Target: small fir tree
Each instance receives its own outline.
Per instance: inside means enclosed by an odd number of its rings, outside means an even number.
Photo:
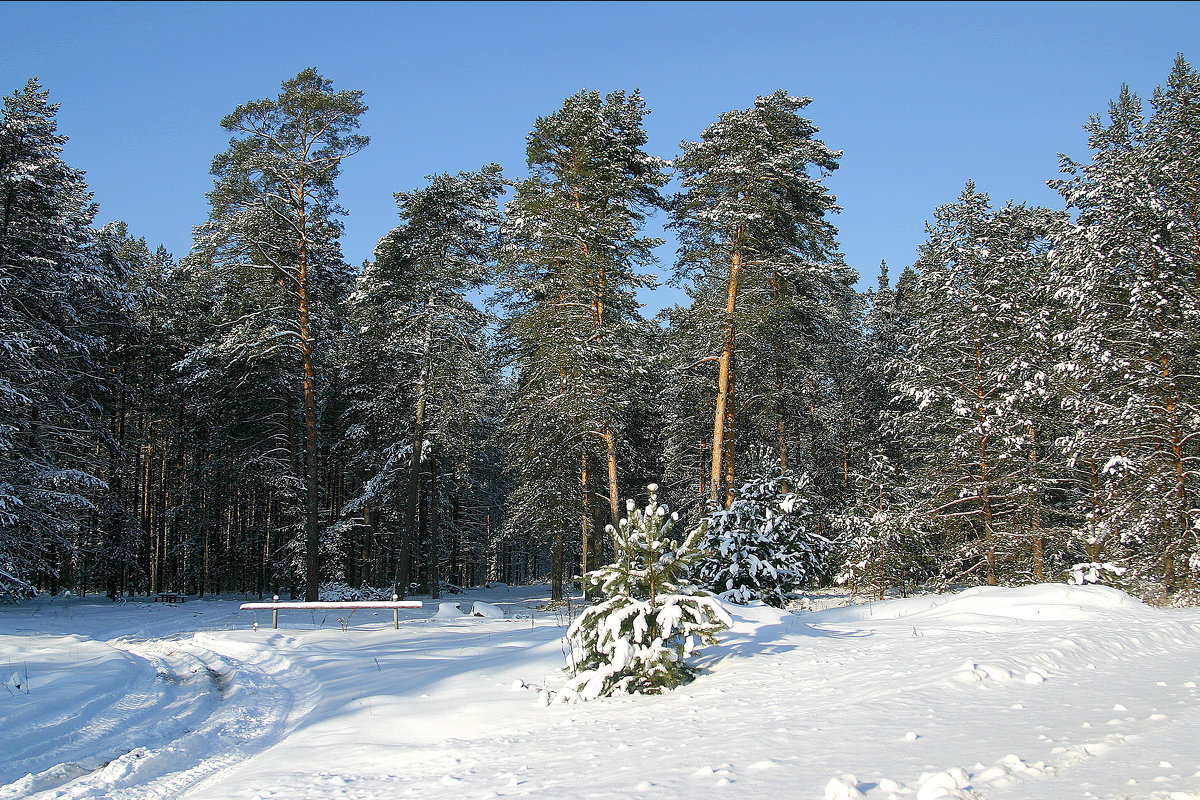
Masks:
[[[570,667],[574,674],[558,697],[565,700],[587,700],[619,693],[652,694],[684,684],[693,679],[696,670],[686,660],[700,644],[716,644],[716,634],[732,625],[732,621],[717,599],[702,593],[688,581],[688,572],[703,557],[699,545],[704,535],[704,525],[692,532],[680,543],[670,538],[679,516],[658,503],[658,486],[648,485],[649,501],[644,509],[637,509],[633,500],[627,500],[627,516],[620,520],[619,529],[607,528],[617,552],[617,562],[588,573],[584,580],[601,591],[606,600],[585,610],[570,627],[566,636],[571,648]]]
[[[786,595],[818,576],[831,543],[819,530],[819,514],[810,494],[812,482],[808,474],[794,475],[776,463],[767,467],[741,485],[728,509],[717,507],[708,515],[704,545],[708,555],[700,566],[701,582],[720,594],[722,599],[742,604],[758,600],[780,608],[786,603]]]

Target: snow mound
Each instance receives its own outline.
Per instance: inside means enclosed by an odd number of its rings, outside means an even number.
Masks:
[[[472,616],[488,618],[504,618],[504,612],[499,606],[481,601],[474,601],[472,609]]]
[[[1110,587],[1091,585],[1042,584],[1033,586],[1011,588],[995,587],[975,587],[950,595],[935,595],[884,601],[863,605],[831,609],[806,615],[805,620],[811,624],[830,623],[857,623],[894,620],[915,620],[940,623],[955,627],[993,624],[1002,621],[1043,621],[1052,622],[1081,620],[1109,615],[1113,611],[1142,613],[1149,608],[1123,592]]]
[[[442,602],[439,605],[438,611],[433,616],[434,619],[454,619],[466,616],[457,602]]]

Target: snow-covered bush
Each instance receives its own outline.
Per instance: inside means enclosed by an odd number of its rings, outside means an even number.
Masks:
[[[343,582],[327,582],[321,584],[318,595],[319,600],[323,602],[344,602],[359,601],[363,599],[360,591],[352,588]]]
[[[1070,568],[1067,582],[1076,585],[1098,584],[1104,582],[1106,574],[1116,577],[1120,577],[1126,572],[1126,568],[1109,563],[1089,562],[1075,564]]]
[[[678,517],[657,501],[657,485],[648,486],[649,500],[645,508],[639,510],[633,500],[627,501],[628,517],[620,520],[619,529],[608,527],[617,555],[617,562],[585,574],[585,582],[598,588],[606,599],[585,609],[568,629],[569,665],[573,675],[558,696],[560,700],[586,700],[619,693],[655,693],[684,684],[694,678],[694,668],[686,661],[699,644],[715,644],[716,634],[733,623],[716,598],[702,593],[688,581],[688,571],[703,556],[698,545],[703,536],[703,526],[678,543],[670,538]]]
[[[379,588],[371,587],[364,583],[360,588],[355,589],[343,582],[335,581],[322,583],[319,592],[319,600],[323,602],[341,602],[380,601],[391,600],[393,595],[391,588]]]
[[[765,466],[759,474],[750,478],[737,490],[729,509],[717,508],[709,513],[703,545],[708,554],[700,566],[700,581],[726,600],[743,604],[757,599],[780,608],[786,603],[786,595],[818,576],[831,543],[819,530],[820,514],[810,499],[811,479],[807,474],[797,475],[782,470],[777,462]]]

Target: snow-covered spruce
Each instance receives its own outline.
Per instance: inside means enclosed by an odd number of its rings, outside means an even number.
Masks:
[[[818,532],[819,513],[808,497],[812,479],[806,474],[796,475],[783,470],[776,461],[741,485],[728,509],[715,509],[708,515],[704,549],[709,553],[700,565],[700,581],[726,600],[742,604],[758,600],[780,608],[786,603],[786,595],[817,575],[831,542]]]
[[[601,590],[606,600],[585,610],[568,629],[569,667],[573,675],[555,698],[560,701],[587,700],[620,693],[652,694],[687,683],[694,677],[694,669],[687,660],[700,644],[716,644],[716,634],[733,623],[717,599],[702,593],[686,579],[690,569],[703,555],[699,548],[704,526],[690,533],[680,544],[670,538],[678,516],[657,502],[658,485],[648,485],[649,501],[644,509],[638,509],[633,500],[627,501],[628,516],[620,520],[619,530],[607,527],[618,555],[617,562],[588,573],[584,579]]]

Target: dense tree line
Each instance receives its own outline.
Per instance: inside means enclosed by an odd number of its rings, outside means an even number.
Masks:
[[[625,504],[653,481],[691,530],[707,519],[698,573],[726,597],[782,603],[795,587],[836,580],[862,592],[1068,579],[1109,582],[1165,599],[1200,589],[1200,347],[1200,76],[1181,58],[1147,105],[1125,89],[1104,116],[1089,120],[1090,159],[1063,159],[1062,210],[995,203],[970,181],[957,199],[935,210],[917,261],[865,293],[837,247],[836,200],[824,182],[841,160],[803,113],[810,101],[780,91],[720,116],[670,161],[649,152],[640,92],[581,92],[535,123],[527,141],[527,177],[507,178],[495,163],[396,192],[398,222],[359,269],[342,258],[337,183],[341,163],[369,144],[356,130],[367,106],[310,68],[284,83],[278,96],[239,106],[221,122],[232,139],[212,163],[211,211],[182,260],[135,237],[123,222],[94,227],[96,208],[81,171],[64,164],[55,106],[36,80],[4,99],[0,149],[0,596],[15,597],[35,589],[123,595],[156,591],[290,593],[316,599],[322,583],[437,596],[446,585],[551,580],[557,598],[573,577],[611,562]],[[673,275],[689,301],[646,321],[635,293],[654,284],[656,240],[643,232],[652,213],[666,214],[681,243]]]

